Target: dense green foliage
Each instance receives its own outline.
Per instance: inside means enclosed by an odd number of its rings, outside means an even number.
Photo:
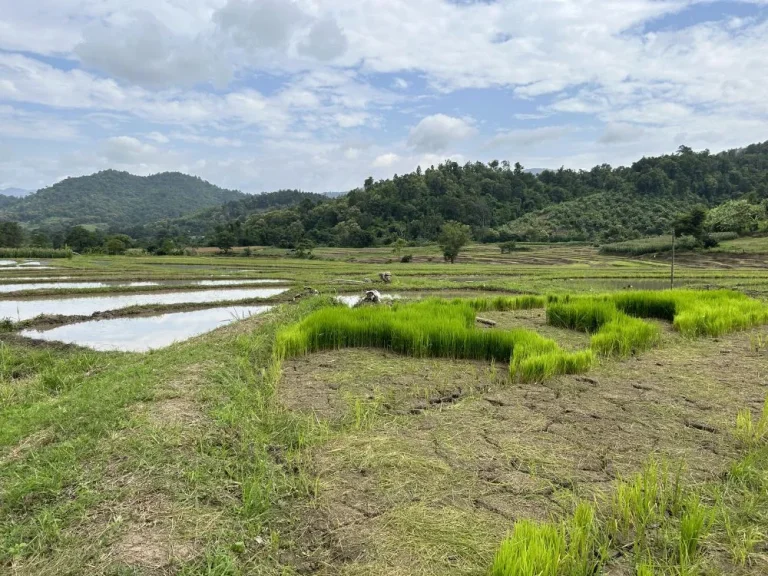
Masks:
[[[455,222],[447,222],[442,228],[438,241],[440,247],[443,252],[445,260],[454,263],[462,248],[469,243],[471,231],[468,226]]]
[[[108,170],[88,176],[69,178],[26,197],[0,211],[0,217],[54,230],[80,224],[97,224],[118,229],[125,229],[165,218],[173,218],[239,198],[243,196],[240,192],[222,189],[199,178],[177,173],[164,173],[142,177],[112,170]]]
[[[676,153],[654,158],[643,158],[629,167],[597,166],[588,171],[546,170],[537,175],[526,173],[518,163],[513,167],[506,163],[469,163],[463,166],[451,161],[413,173],[375,182],[368,178],[363,188],[354,190],[345,196],[313,206],[308,203],[291,208],[254,215],[240,214],[230,222],[239,243],[292,247],[305,238],[321,245],[359,247],[393,242],[398,238],[414,241],[436,241],[445,222],[454,221],[470,226],[474,239],[485,241],[525,240],[597,240],[610,242],[669,232],[678,215],[699,204],[711,207],[733,199],[745,199],[756,205],[768,196],[768,142],[717,154],[681,147]]]
[[[17,248],[22,245],[24,238],[23,228],[16,222],[0,222],[0,247]]]
[[[246,234],[242,226],[247,217],[264,212],[296,206],[306,211],[320,203],[329,200],[327,196],[295,190],[279,190],[279,191],[245,196],[174,219],[162,220],[148,224],[144,229],[133,231],[137,237],[147,236],[180,237],[192,238],[206,236],[212,237],[224,229],[233,235],[233,244],[244,244],[243,240]],[[276,238],[271,243],[278,244],[280,238]]]
[[[20,200],[19,198],[2,194],[0,194],[0,209],[4,209],[17,204]]]
[[[742,234],[756,231],[760,225],[760,221],[766,219],[766,204],[756,205],[743,200],[736,200],[723,203],[709,211],[706,217],[705,223],[705,227],[713,232],[733,232],[738,234]]]

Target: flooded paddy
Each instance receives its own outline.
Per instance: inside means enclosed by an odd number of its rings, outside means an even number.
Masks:
[[[144,352],[165,347],[205,333],[238,320],[267,312],[272,306],[233,306],[185,312],[172,313],[148,317],[111,319],[91,321],[62,326],[49,330],[26,330],[21,332],[22,336],[39,340],[62,342],[90,348],[99,351]]]
[[[150,305],[193,304],[234,301],[272,297],[287,291],[287,288],[251,288],[249,289],[207,290],[191,292],[181,292],[150,294],[140,294],[31,300],[16,300],[0,301],[0,318],[8,318],[15,321],[27,320],[40,315],[53,315],[84,316],[109,310],[115,310],[133,306]]]
[[[0,284],[0,293],[8,293],[38,290],[58,290],[91,289],[114,287],[124,287],[128,288],[141,287],[174,286],[230,286],[270,284],[284,284],[288,281],[276,279],[243,279],[241,280],[168,280],[146,281],[96,281],[74,282],[41,282],[10,284]],[[41,278],[40,280],[54,279],[59,281],[59,278]],[[24,278],[24,280],[36,280],[33,278]]]

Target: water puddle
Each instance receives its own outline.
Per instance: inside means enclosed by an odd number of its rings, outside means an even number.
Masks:
[[[5,284],[0,284],[0,293],[10,293],[24,291],[43,290],[92,289],[112,287],[143,287],[192,285],[203,286],[239,286],[273,284],[286,284],[285,280],[262,279],[244,280],[170,280],[126,282],[114,281],[72,282],[64,282]]]
[[[27,330],[21,332],[22,336],[41,340],[62,342],[91,348],[100,351],[144,352],[165,347],[205,333],[229,323],[268,311],[271,306],[238,306],[167,314],[158,316],[101,320],[77,323],[43,331]]]
[[[268,298],[285,292],[288,288],[253,288],[249,289],[207,290],[192,292],[180,292],[153,294],[138,294],[111,296],[101,296],[36,300],[18,300],[0,301],[0,318],[9,318],[14,321],[27,320],[43,314],[50,315],[85,316],[100,312],[142,305],[190,304],[234,301],[255,298]]]

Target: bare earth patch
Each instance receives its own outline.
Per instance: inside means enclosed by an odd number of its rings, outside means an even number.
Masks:
[[[638,471],[651,455],[675,464],[686,462],[685,477],[691,483],[713,478],[736,456],[735,444],[730,432],[737,411],[745,407],[760,408],[768,390],[765,355],[750,350],[750,333],[740,333],[719,339],[685,340],[667,330],[662,347],[626,361],[607,361],[586,375],[562,377],[542,384],[514,384],[490,375],[487,364],[401,357],[379,350],[345,350],[323,353],[286,362],[280,393],[284,403],[291,409],[314,412],[318,417],[340,420],[354,397],[370,398],[383,390],[394,398],[394,411],[381,404],[371,428],[348,428],[311,453],[311,468],[318,479],[318,498],[299,505],[296,540],[301,548],[291,560],[304,574],[477,574],[485,572],[496,547],[518,518],[546,519],[570,512],[575,498],[591,498],[610,490],[616,479]],[[414,411],[402,410],[427,390],[463,389],[451,402]],[[540,329],[541,317],[531,312],[504,313],[496,318]],[[565,334],[551,334],[565,346]]]
[[[162,498],[156,497],[139,502],[135,502],[133,508],[125,512],[130,516],[124,520],[120,536],[111,548],[112,560],[119,565],[148,570],[153,572],[193,558],[196,552],[194,541],[181,532],[181,527],[177,525],[174,511],[170,503]]]

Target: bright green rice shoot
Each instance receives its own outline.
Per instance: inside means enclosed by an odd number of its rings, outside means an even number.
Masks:
[[[592,364],[593,356],[591,351],[571,353],[562,350],[555,341],[526,329],[506,330],[478,329],[475,324],[475,313],[478,308],[477,302],[453,301],[432,299],[414,303],[397,303],[391,307],[382,306],[351,309],[339,307],[330,307],[317,311],[298,324],[284,329],[277,336],[277,352],[284,357],[301,355],[321,350],[351,347],[376,347],[415,357],[439,357],[510,362],[510,371],[513,377],[526,381],[543,379],[553,375],[587,371]],[[488,303],[484,309],[491,309],[492,303]]]

